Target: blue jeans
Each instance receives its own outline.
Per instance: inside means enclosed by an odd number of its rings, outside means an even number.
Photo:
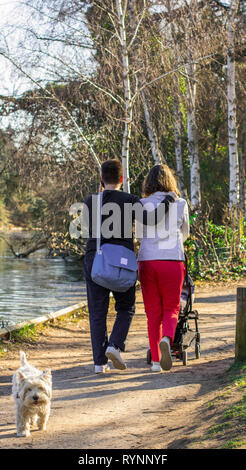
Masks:
[[[89,313],[91,340],[94,364],[99,365],[105,365],[108,361],[105,352],[108,346],[113,346],[118,348],[123,352],[125,349],[125,344],[127,336],[135,310],[135,285],[125,292],[112,292],[115,300],[115,309],[117,314],[109,340],[107,333],[107,315],[108,311],[110,290],[96,284],[91,278],[91,270],[95,254],[93,253],[87,253],[84,260],[84,273],[86,282],[88,307]]]

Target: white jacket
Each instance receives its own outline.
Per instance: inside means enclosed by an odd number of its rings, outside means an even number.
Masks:
[[[138,261],[151,260],[176,260],[183,261],[185,260],[183,244],[189,235],[189,219],[188,206],[186,201],[178,196],[173,192],[155,192],[154,194],[146,198],[141,199],[141,201],[148,211],[157,207],[166,195],[171,195],[175,200],[175,202],[169,204],[169,211],[157,226],[143,226],[138,222],[136,222],[136,238],[141,241],[141,243],[138,255]]]

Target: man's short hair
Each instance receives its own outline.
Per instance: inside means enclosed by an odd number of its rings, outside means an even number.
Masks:
[[[123,174],[123,170],[121,162],[116,158],[114,159],[109,159],[102,163],[101,167],[101,171],[102,179],[105,184],[117,184],[121,182],[121,178]]]

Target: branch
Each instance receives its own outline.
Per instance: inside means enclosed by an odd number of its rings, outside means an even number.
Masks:
[[[47,246],[47,239],[38,241],[35,245],[31,247],[24,252],[20,253],[15,252],[15,251],[12,244],[9,243],[9,242],[4,236],[0,235],[0,238],[3,239],[10,249],[13,254],[15,258],[25,258],[36,251]]]
[[[25,71],[24,71],[20,65],[15,62],[12,58],[8,56],[1,50],[0,51],[0,55],[1,55],[6,59],[10,61],[13,65],[33,83],[46,94],[48,95],[48,97],[54,99],[65,112],[73,123],[79,134],[82,138],[94,159],[99,169],[101,168],[101,164],[93,148],[87,139],[78,125],[76,121],[64,103],[53,93],[46,89],[37,81],[32,77]],[[47,96],[43,98],[47,99]]]
[[[81,48],[90,49],[94,50],[95,49],[93,45],[74,42],[71,40],[68,41],[67,39],[58,38],[50,37],[40,36],[35,32],[28,29],[26,29],[26,31],[32,34],[36,37],[36,39],[41,41],[58,42],[64,43],[67,46],[75,46]]]
[[[47,52],[41,51],[41,53],[59,62],[64,66],[71,70],[71,72],[72,72],[78,76],[82,76],[83,81],[89,83],[94,87],[108,96],[114,101],[118,104],[121,105],[120,101],[117,99],[118,98],[124,103],[124,101],[118,94],[116,99],[116,97],[109,91],[101,87],[88,78],[83,75],[78,71],[76,70],[70,65],[62,59],[51,54]],[[36,52],[32,48],[31,52]],[[28,49],[24,49],[26,50],[31,51]],[[46,70],[48,70],[47,67]]]
[[[226,4],[225,4],[219,0],[211,0],[214,2],[219,6],[227,10],[228,10],[230,9],[230,5]]]
[[[140,18],[135,30],[134,34],[127,48],[129,50],[131,47],[133,43],[134,42],[138,32],[140,26],[142,22],[145,15],[146,9],[146,3],[144,0],[144,6],[143,11]]]
[[[176,72],[183,68],[185,68],[190,64],[195,64],[205,59],[213,57],[216,53],[214,53],[209,55],[201,57],[189,63],[185,63],[170,71],[163,74],[147,83],[140,88],[139,89],[137,93],[138,94],[145,88],[149,86],[163,78]],[[136,97],[136,93],[132,99],[133,101]]]

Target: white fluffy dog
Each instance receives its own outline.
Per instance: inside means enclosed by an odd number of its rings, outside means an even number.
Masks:
[[[16,417],[17,437],[26,437],[30,436],[30,425],[38,425],[40,430],[45,430],[50,413],[50,406],[52,391],[52,385],[51,370],[49,369],[43,372],[37,369],[28,363],[24,352],[20,351],[21,366],[14,374],[12,392],[16,408]]]

